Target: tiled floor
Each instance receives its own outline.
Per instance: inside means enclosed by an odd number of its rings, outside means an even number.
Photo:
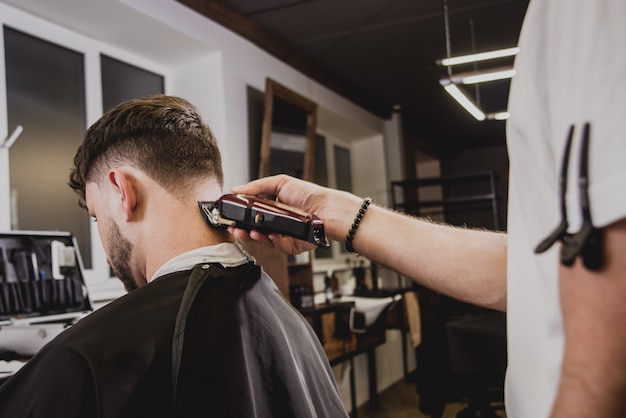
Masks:
[[[421,413],[418,407],[419,397],[415,390],[415,383],[400,381],[383,392],[379,394],[379,404],[378,408],[374,410],[370,408],[368,404],[362,405],[357,412],[358,418],[428,418],[430,417]],[[466,407],[466,404],[452,403],[446,406],[444,413],[443,418],[456,418],[457,413]],[[500,410],[495,412],[501,417],[506,418],[504,411]]]

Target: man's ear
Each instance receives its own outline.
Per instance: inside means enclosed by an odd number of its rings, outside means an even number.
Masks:
[[[108,180],[115,193],[116,193],[125,215],[126,221],[131,220],[137,203],[137,192],[135,188],[131,177],[124,171],[117,169],[111,169],[108,174]]]

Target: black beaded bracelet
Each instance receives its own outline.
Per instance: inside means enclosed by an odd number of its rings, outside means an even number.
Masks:
[[[353,239],[358,227],[370,204],[372,200],[371,197],[367,197],[363,202],[361,206],[347,235],[345,243],[345,247],[348,252],[356,252],[353,247],[352,242]]]

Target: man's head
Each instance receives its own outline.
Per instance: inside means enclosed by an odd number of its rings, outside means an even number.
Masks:
[[[85,208],[85,186],[88,181],[100,182],[113,165],[126,164],[142,170],[173,195],[181,195],[190,189],[197,180],[212,178],[223,186],[223,176],[220,153],[216,141],[207,125],[203,123],[196,108],[184,99],[165,95],[158,95],[145,98],[126,101],[111,109],[89,128],[84,139],[75,156],[69,184],[80,196],[80,204]]]
[[[207,125],[203,123],[196,108],[182,98],[163,95],[159,95],[127,101],[111,109],[89,128],[84,139],[75,156],[69,184],[80,196],[80,204],[89,210],[90,215],[98,218],[98,230],[111,267],[129,291],[145,282],[141,265],[144,261],[142,251],[134,253],[134,243],[146,240],[138,238],[133,230],[125,227],[126,222],[145,218],[145,214],[137,203],[141,198],[150,199],[157,195],[166,194],[168,202],[181,201],[193,195],[197,187],[203,188],[208,180],[220,188],[224,185],[220,154],[216,141]],[[147,189],[147,184],[156,185]]]

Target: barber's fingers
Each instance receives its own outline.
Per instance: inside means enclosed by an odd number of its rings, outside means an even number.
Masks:
[[[246,184],[233,187],[232,190],[235,193],[257,195],[265,194],[266,195],[279,195],[281,190],[287,182],[296,180],[288,175],[277,175],[262,178],[252,181]]]
[[[254,230],[247,231],[238,228],[228,227],[229,231],[238,238],[244,242],[255,241],[261,243],[270,247],[274,247],[287,254],[295,255],[314,249],[315,245],[311,243],[286,236],[278,234],[272,234],[266,235]]]
[[[275,247],[288,254],[292,255],[296,255],[314,249],[315,245],[311,243],[286,236],[278,234],[270,234],[268,237]]]
[[[268,246],[273,247],[273,244],[266,235],[262,234],[257,231],[248,231],[241,229],[232,227],[228,227],[228,231],[244,242],[255,241],[259,242]]]

